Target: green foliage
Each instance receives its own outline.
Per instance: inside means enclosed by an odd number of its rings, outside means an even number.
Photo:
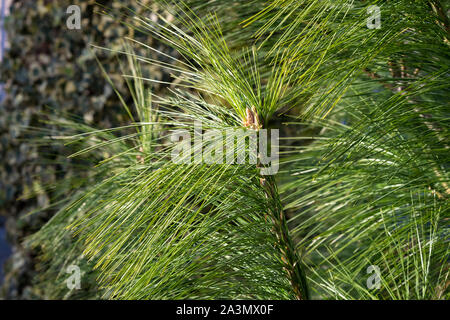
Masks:
[[[6,26],[10,48],[5,52],[0,73],[6,96],[0,105],[0,116],[1,140],[0,149],[2,161],[1,177],[1,188],[6,191],[0,194],[1,214],[14,215],[26,202],[16,204],[15,200],[28,192],[27,188],[34,183],[40,185],[57,180],[58,167],[39,163],[29,164],[45,154],[62,155],[61,159],[65,158],[64,150],[56,147],[51,150],[38,150],[24,139],[31,137],[25,129],[29,126],[41,126],[37,115],[49,107],[55,112],[67,113],[84,119],[87,123],[107,127],[123,125],[127,120],[116,96],[98,67],[94,52],[113,81],[116,89],[123,95],[126,101],[130,101],[125,82],[120,76],[120,69],[117,60],[117,52],[92,50],[91,44],[106,46],[111,49],[120,48],[123,37],[131,36],[152,45],[161,50],[161,44],[144,35],[133,32],[118,22],[98,13],[98,8],[93,0],[79,2],[82,14],[81,30],[68,30],[66,26],[66,9],[74,1],[14,1],[11,8],[11,13],[6,19]],[[145,70],[152,73],[153,78],[162,80],[165,75],[159,70]],[[101,1],[112,8],[119,6],[113,1]],[[148,52],[148,57],[159,59],[163,56]],[[66,160],[65,173],[72,171]],[[45,205],[47,200],[41,199],[38,205]],[[160,90],[157,85],[154,90]]]
[[[220,0],[208,2],[187,1],[183,4],[165,3],[174,21],[161,19],[159,23],[130,9],[126,14],[133,22],[123,22],[143,34],[149,34],[177,50],[181,58],[170,58],[170,63],[149,58],[136,52],[137,48],[152,48],[141,41],[130,38],[120,51],[129,59],[123,68],[133,99],[133,106],[121,99],[132,120],[128,126],[98,131],[78,122],[56,119],[50,120],[68,132],[61,139],[77,147],[71,157],[83,157],[96,164],[89,180],[84,181],[47,225],[29,239],[29,243],[42,247],[49,262],[46,277],[50,279],[81,257],[93,265],[88,274],[96,276],[102,298],[123,299],[275,299],[310,298],[335,299],[445,299],[449,297],[448,241],[449,187],[448,75],[449,71],[448,22],[442,15],[447,10],[437,1],[375,1],[382,9],[382,28],[370,30],[366,27],[367,3],[360,1],[334,1],[296,0],[252,1],[248,4]],[[258,165],[207,164],[203,163],[175,164],[170,160],[174,145],[169,139],[172,130],[182,129],[194,133],[194,121],[202,121],[204,129],[247,128],[246,122],[249,112],[257,113],[264,128],[279,127],[283,133],[281,153],[282,169],[276,177],[261,177]],[[143,75],[143,70],[153,65],[171,71],[178,87],[163,95],[152,92],[151,85],[160,81]],[[369,288],[366,282],[369,265],[380,269],[380,289]],[[223,144],[220,138],[211,145]]]
[[[11,271],[5,280],[3,297],[20,298],[24,289],[31,286],[30,280],[37,277],[33,270],[35,252],[25,251],[21,244],[24,237],[38,230],[56,212],[47,206],[63,191],[54,187],[56,182],[62,180],[69,181],[80,174],[78,159],[67,159],[68,152],[62,144],[37,145],[32,140],[36,133],[33,127],[45,128],[54,135],[57,129],[53,124],[40,122],[41,112],[47,112],[79,118],[94,126],[108,127],[126,124],[128,119],[114,92],[98,66],[96,58],[100,60],[113,82],[115,89],[119,91],[127,103],[131,101],[126,82],[120,75],[119,54],[111,51],[97,51],[90,44],[102,45],[115,50],[121,47],[122,37],[131,36],[153,46],[162,52],[168,50],[162,44],[142,34],[136,33],[120,23],[100,14],[95,0],[69,1],[16,0],[12,2],[11,13],[4,19],[10,48],[6,50],[0,68],[0,82],[4,85],[5,97],[0,106],[0,214],[8,218],[7,228],[9,240],[14,248],[19,261],[26,260],[26,266],[17,262],[9,262]],[[67,30],[66,23],[68,5],[79,4],[82,13],[81,30]],[[144,70],[146,75],[150,73],[153,78],[161,80],[168,78],[168,74],[159,69],[152,68]],[[146,56],[161,60],[164,56],[156,52],[147,52]],[[119,7],[115,1],[99,1],[112,8]],[[154,85],[154,91],[164,90],[167,85]],[[40,296],[40,292],[34,288],[32,296]],[[30,216],[28,212],[38,208],[38,212]],[[36,193],[40,193],[37,198],[29,198]],[[28,292],[23,297],[31,297]]]

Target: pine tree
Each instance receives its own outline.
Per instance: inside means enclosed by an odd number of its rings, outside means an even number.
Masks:
[[[438,1],[389,1],[273,0],[231,1],[224,0],[171,2],[160,1],[170,15],[156,19],[127,10],[136,32],[149,33],[177,51],[177,56],[166,56],[168,61],[156,61],[135,53],[134,48],[156,50],[134,39],[124,39],[123,53],[129,64],[122,66],[135,104],[123,105],[130,117],[129,126],[109,129],[92,128],[77,121],[49,116],[49,120],[59,124],[65,137],[50,137],[53,144],[61,140],[76,150],[71,156],[83,159],[90,177],[70,185],[71,195],[54,204],[60,208],[57,214],[26,243],[42,248],[46,271],[41,280],[49,297],[67,297],[77,292],[68,292],[64,282],[66,266],[81,263],[84,281],[96,287],[79,298],[151,299],[448,299],[449,270],[448,265],[449,163],[449,22],[446,5]],[[256,163],[234,164],[193,161],[186,155],[179,164],[171,159],[177,145],[171,139],[173,132],[182,130],[196,137],[195,123],[202,123],[202,130],[244,130],[257,133],[264,129],[280,129],[280,168],[276,175],[262,175],[261,156]],[[149,63],[171,71],[176,84],[163,96],[151,92],[152,77],[144,76]],[[209,148],[223,150],[224,139],[211,139]],[[248,151],[248,144],[235,144]],[[116,14],[106,8],[104,14]]]

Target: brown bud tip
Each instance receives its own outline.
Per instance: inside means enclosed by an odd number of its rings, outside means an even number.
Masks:
[[[251,129],[258,130],[263,127],[262,126],[262,125],[257,112],[256,107],[252,106],[252,108],[251,109],[247,107],[246,110],[246,117],[243,122],[244,127]]]

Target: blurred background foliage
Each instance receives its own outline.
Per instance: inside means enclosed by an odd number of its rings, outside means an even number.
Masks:
[[[147,35],[132,30],[120,22],[97,12],[102,6],[119,10],[124,4],[133,9],[133,1],[106,1],[85,0],[81,1],[65,0],[52,1],[46,0],[18,0],[13,2],[10,16],[6,18],[5,26],[10,44],[0,67],[0,82],[5,84],[6,95],[0,105],[0,209],[0,215],[6,218],[7,237],[12,246],[13,253],[5,267],[6,274],[0,296],[6,298],[39,298],[44,293],[30,284],[36,276],[36,253],[22,247],[20,243],[24,237],[38,230],[54,212],[50,209],[42,210],[32,216],[25,214],[35,209],[45,207],[49,204],[55,190],[47,190],[35,198],[26,195],[38,191],[60,179],[69,179],[77,169],[75,161],[68,158],[61,145],[39,146],[29,140],[34,133],[24,127],[46,127],[49,131],[54,130],[53,125],[39,121],[41,113],[48,112],[69,115],[101,128],[124,125],[126,117],[117,97],[98,65],[97,58],[125,100],[131,99],[120,72],[117,53],[93,48],[93,44],[113,50],[119,48],[124,37],[130,36],[164,52],[170,50]],[[66,27],[67,7],[73,4],[79,5],[82,13],[81,30],[70,30]],[[146,71],[154,79],[161,81],[170,81],[169,75],[159,68],[155,67]],[[155,52],[145,52],[146,56],[165,61],[165,57]],[[167,84],[154,84],[154,91],[163,91]],[[144,5],[152,2],[144,0]],[[143,7],[135,7],[139,11]]]

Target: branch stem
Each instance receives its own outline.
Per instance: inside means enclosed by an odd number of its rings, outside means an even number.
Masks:
[[[260,179],[260,182],[266,193],[266,196],[270,199],[273,204],[270,213],[266,214],[266,216],[273,225],[272,230],[277,239],[276,246],[280,252],[283,265],[283,269],[286,273],[290,281],[294,294],[298,300],[305,300],[309,299],[309,294],[305,274],[302,267],[300,258],[297,252],[289,231],[285,211],[284,211],[280,200],[276,182],[273,176],[265,176]]]

